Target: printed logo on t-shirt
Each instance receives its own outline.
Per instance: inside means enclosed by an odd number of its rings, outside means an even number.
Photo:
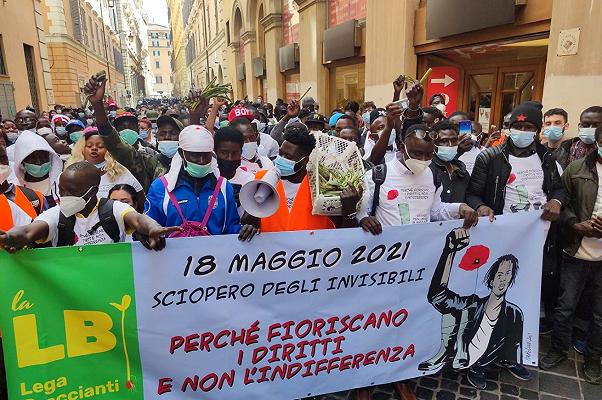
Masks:
[[[218,208],[219,196],[218,199],[216,199],[214,204],[213,207],[214,210]],[[211,203],[211,201],[213,197],[213,195],[210,195],[208,198],[208,207]]]
[[[505,208],[511,212],[516,213],[524,211],[537,210],[542,209],[546,199],[542,189],[543,179],[543,171],[540,166],[539,168],[520,169],[510,175],[506,188],[506,203]]]

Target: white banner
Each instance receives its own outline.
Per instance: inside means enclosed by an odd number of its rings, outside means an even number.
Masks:
[[[134,245],[133,253],[138,329],[145,398],[189,399],[292,399],[390,382],[434,373],[446,366],[459,369],[472,365],[487,365],[501,359],[537,366],[538,332],[542,252],[547,228],[539,213],[523,213],[498,217],[494,224],[483,218],[466,238],[459,221],[388,228],[378,237],[356,229],[262,234],[250,243],[239,242],[235,236],[170,240],[165,251],[156,253]]]

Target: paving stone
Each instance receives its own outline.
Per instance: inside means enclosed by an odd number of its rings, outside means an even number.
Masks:
[[[372,399],[375,400],[388,400],[392,399],[392,394],[384,392],[376,392],[372,394]],[[431,399],[431,397],[428,397],[428,399]],[[418,391],[415,392],[418,393]],[[420,389],[422,388],[417,388]],[[432,392],[431,395],[432,397]]]
[[[498,383],[493,381],[488,380],[486,383],[486,385],[487,385],[485,390],[490,392],[493,391],[497,391],[499,387]]]
[[[527,389],[521,388],[520,391],[520,397],[521,399],[530,400],[537,400],[539,399],[539,395],[538,392]]]
[[[581,387],[583,395],[583,399],[586,400],[598,400],[602,399],[602,385],[593,385],[586,382],[582,382]]]
[[[574,396],[580,397],[579,393],[580,393],[579,383],[577,379],[566,377],[560,375],[543,372],[539,374],[540,392],[544,392],[563,397],[570,398]]]
[[[500,389],[501,392],[505,394],[516,396],[520,395],[519,394],[519,390],[516,386],[508,384],[501,384]]]
[[[415,394],[417,398],[417,399],[424,400],[431,400],[433,397],[433,391],[429,389],[422,387],[417,387]]]
[[[572,377],[576,377],[578,376],[577,371],[577,367],[575,361],[570,359],[566,359],[557,366],[550,370],[549,371],[549,372],[558,374],[572,376]]]
[[[427,378],[425,377],[420,379],[419,385],[422,386],[430,388],[435,389],[439,387],[439,382],[436,380],[431,378]]]
[[[456,396],[453,392],[446,390],[440,390],[436,395],[436,399],[439,400],[456,400]]]
[[[566,400],[568,398],[554,396],[546,394],[540,394],[540,400]],[[567,400],[576,400],[575,399],[575,398],[570,398]]]
[[[477,394],[477,389],[470,387],[461,387],[460,390],[460,395],[464,396],[471,399],[475,399],[477,397],[478,393]]]
[[[518,400],[518,398],[516,397],[504,394],[502,394],[500,398],[500,400]]]
[[[459,388],[460,384],[456,382],[451,380],[446,379],[442,379],[440,387],[443,389],[449,390],[453,392],[457,392]]]
[[[483,391],[481,391],[479,395],[479,399],[482,400],[499,400],[499,395]]]

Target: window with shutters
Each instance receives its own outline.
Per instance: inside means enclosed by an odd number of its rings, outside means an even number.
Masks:
[[[1,34],[0,36],[0,75],[8,75],[6,68],[5,57],[3,41],[3,38]]]
[[[84,43],[84,37],[82,27],[82,17],[80,5],[78,0],[69,0],[69,7],[70,7],[72,23],[74,32],[73,32],[75,40],[81,43]]]
[[[33,47],[25,44],[23,44],[25,62],[30,91],[31,101],[32,106],[37,110],[39,110],[39,103],[37,83],[34,64],[34,52]]]
[[[160,63],[159,61],[155,61],[155,66],[158,70],[160,67]]]
[[[156,83],[158,84],[162,84],[163,82],[162,76],[157,76],[155,77],[156,79]]]

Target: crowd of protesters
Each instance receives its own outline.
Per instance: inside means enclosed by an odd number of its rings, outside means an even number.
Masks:
[[[231,103],[221,98],[199,100],[193,110],[181,103],[143,102],[134,109],[122,109],[105,94],[106,81],[92,77],[86,85],[89,108],[56,106],[50,111],[22,109],[11,120],[4,115],[0,126],[0,246],[11,252],[30,247],[82,245],[136,240],[150,249],[161,250],[169,237],[237,234],[240,240],[252,240],[257,233],[358,227],[377,236],[384,227],[460,218],[467,229],[477,224],[478,218],[521,212],[539,212],[551,225],[544,249],[533,248],[544,253],[541,334],[552,334],[552,349],[539,360],[542,369],[554,369],[566,358],[571,346],[584,355],[584,378],[591,383],[601,383],[602,327],[602,106],[590,106],[575,117],[579,135],[569,139],[569,115],[561,107],[543,111],[541,103],[526,100],[505,117],[502,129],[491,126],[486,132],[463,111],[447,112],[443,94],[426,99],[421,84],[407,85],[402,76],[393,83],[393,102],[378,108],[373,102],[358,103],[353,101],[324,115],[313,98],[267,103],[260,97],[253,101],[241,100]],[[330,134],[358,145],[367,171],[367,190],[350,186],[341,193],[343,216],[331,217],[312,214],[312,199],[307,171],[308,158],[316,146],[316,135]],[[276,212],[267,218],[247,213],[239,198],[240,189],[251,180],[260,179],[274,169],[280,177],[276,187],[281,199]],[[498,358],[497,363],[520,380],[531,380],[531,372],[519,363]],[[477,389],[486,389],[485,365],[474,365],[467,369],[467,379]],[[427,195],[404,202],[386,195],[392,190],[399,192],[420,186]],[[358,399],[371,398],[369,387],[354,392]],[[397,101],[403,93],[408,99],[405,109]],[[472,131],[459,131],[468,122]],[[438,367],[436,359],[429,368]],[[403,391],[403,382],[395,386]]]

